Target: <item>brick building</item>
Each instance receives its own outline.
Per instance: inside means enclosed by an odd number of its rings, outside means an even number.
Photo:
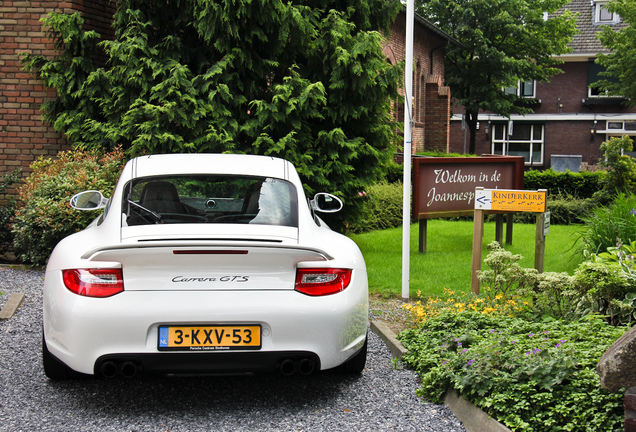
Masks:
[[[607,97],[588,86],[599,79],[600,66],[593,63],[599,53],[607,51],[596,37],[602,26],[607,25],[617,29],[625,26],[617,15],[609,13],[604,7],[608,2],[604,0],[573,0],[566,8],[578,14],[578,33],[570,44],[572,52],[559,57],[565,62],[561,67],[564,73],[553,76],[549,82],[520,82],[517,88],[504,89],[524,97],[533,106],[534,114],[512,115],[509,122],[506,118],[490,113],[480,113],[476,142],[476,154],[506,154],[526,157],[526,166],[541,169],[553,166],[557,169],[579,168],[578,160],[583,165],[596,165],[601,155],[599,147],[602,142],[613,136],[636,135],[636,109],[625,107],[623,98]],[[455,107],[451,122],[450,151],[460,153],[465,153],[465,134],[461,127],[461,107]],[[563,164],[568,158],[574,165]]]
[[[87,25],[104,35],[112,35],[111,22],[115,4],[107,0],[30,1],[6,0],[0,3],[0,176],[20,168],[27,172],[31,163],[42,155],[55,156],[60,150],[69,148],[67,140],[49,125],[43,124],[39,108],[45,99],[55,97],[55,91],[46,88],[29,74],[22,69],[20,53],[27,52],[36,54],[49,55],[53,53],[54,48],[39,20],[49,12],[81,12]]]
[[[70,144],[64,136],[42,121],[40,106],[46,99],[55,97],[55,90],[47,89],[30,74],[22,69],[20,53],[28,52],[33,54],[52,55],[55,47],[43,29],[40,19],[50,12],[81,13],[88,28],[93,29],[105,37],[112,37],[112,16],[115,10],[115,2],[107,0],[28,1],[6,0],[0,3],[0,177],[21,167],[24,175],[28,174],[30,164],[40,156],[54,156],[61,150],[70,148]],[[448,122],[450,99],[448,88],[443,86],[444,48],[452,39],[421,17],[417,17],[414,38],[415,42],[414,97],[415,122],[414,152],[426,148],[446,151],[448,147]],[[384,47],[384,51],[389,61],[394,64],[404,59],[405,13],[402,12],[391,27],[391,33]],[[403,121],[403,99],[395,102],[396,120]]]
[[[458,43],[448,35],[420,16],[416,14],[413,38],[413,55],[414,59],[413,78],[413,117],[414,121],[413,132],[413,146],[412,153],[435,150],[444,152],[448,152],[449,144],[449,117],[451,97],[449,88],[443,85],[444,79],[444,63],[445,49],[448,43]],[[392,24],[383,51],[392,64],[403,61],[405,57],[406,14],[404,9]],[[395,112],[397,122],[403,122],[404,116],[404,99],[395,102]]]

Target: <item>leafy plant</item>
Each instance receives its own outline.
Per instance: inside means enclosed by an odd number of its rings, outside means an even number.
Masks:
[[[16,200],[13,198],[9,198],[5,204],[0,209],[0,249],[2,256],[12,248],[13,238],[10,222],[14,215],[15,211]],[[0,182],[0,195],[4,195],[7,191],[7,187],[20,181],[21,168],[14,171],[3,176]]]
[[[636,21],[636,8],[631,0],[615,0],[607,4],[607,9],[621,17],[621,22],[627,24],[618,29],[611,26],[602,26],[598,38],[607,49],[602,53],[598,55],[598,62],[606,68],[606,72],[601,74],[609,78],[600,82],[600,88],[608,91],[613,95],[617,95],[627,98],[630,107],[636,105],[636,79],[634,75],[633,58],[634,47],[636,46],[636,34],[634,25]]]
[[[589,216],[584,217],[585,226],[580,234],[582,242],[583,253],[592,254],[596,254],[604,252],[609,248],[614,247],[620,243],[629,243],[636,239],[636,196],[631,193],[627,194],[620,193],[615,197],[614,201],[606,206],[600,206],[594,209]]]
[[[583,431],[605,431],[618,429],[623,423],[622,394],[612,394],[601,388],[595,369],[600,357],[626,329],[608,326],[599,321],[534,323],[522,319],[467,310],[459,313],[447,311],[422,323],[418,328],[403,331],[398,337],[408,350],[402,361],[418,372],[423,382],[418,394],[433,402],[441,402],[447,389],[455,389],[464,397],[513,430],[533,431],[556,430]]]
[[[602,315],[607,316],[610,323],[616,325],[621,323],[624,319],[620,312],[616,307],[616,301],[623,300],[628,293],[636,291],[636,286],[631,278],[627,276],[618,263],[604,262],[601,260],[592,258],[592,259],[581,264],[574,274],[576,288],[581,294],[589,297],[592,309]]]
[[[633,151],[633,141],[628,135],[620,138],[616,137],[611,138],[601,144],[600,148],[603,153],[603,158],[600,160],[599,165],[607,168],[607,174],[604,179],[603,184],[603,189],[596,194],[597,199],[607,201],[614,197],[615,194],[620,193],[630,194],[634,192],[636,185],[636,161],[624,153]]]
[[[511,297],[517,291],[525,288],[534,286],[538,272],[534,269],[523,268],[518,262],[523,258],[520,254],[513,254],[500,246],[498,242],[494,241],[487,246],[490,251],[484,261],[490,270],[479,271],[478,277],[481,285],[485,287],[489,287],[494,295],[501,294],[506,297]]]
[[[563,272],[545,272],[537,274],[537,280],[535,286],[531,289],[525,289],[525,295],[532,298],[532,314],[543,321],[561,319],[577,320],[590,313],[581,297],[580,292],[575,289],[575,285],[574,278],[567,273]]]
[[[105,154],[97,151],[75,151],[59,152],[57,159],[40,158],[31,165],[33,171],[19,190],[20,203],[16,209],[13,229],[15,250],[22,260],[37,265],[45,264],[54,246],[65,236],[81,230],[96,216],[94,212],[82,212],[72,209],[69,204],[70,197],[80,191],[93,189],[109,193],[114,187],[119,176],[124,160],[123,151],[119,148]]]
[[[619,244],[615,247],[609,247],[606,252],[590,256],[588,264],[580,267],[576,274],[580,289],[593,299],[595,308],[601,313],[608,315],[611,323],[618,324],[628,324],[634,321],[636,314],[636,271],[634,267],[636,254],[636,240],[628,244]]]

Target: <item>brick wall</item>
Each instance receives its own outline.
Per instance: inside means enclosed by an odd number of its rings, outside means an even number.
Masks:
[[[39,108],[44,101],[55,96],[55,92],[47,89],[27,72],[23,71],[20,60],[20,53],[27,52],[35,54],[48,55],[54,54],[54,48],[39,20],[50,12],[81,12],[89,28],[95,29],[101,34],[112,35],[110,24],[115,5],[108,0],[32,1],[6,0],[0,3],[0,176],[19,168],[23,168],[23,177],[29,173],[29,165],[40,156],[54,156],[61,150],[69,148],[67,140],[49,125],[43,123]]]
[[[449,149],[449,133],[450,127],[449,123],[450,101],[450,93],[448,87],[443,86],[443,77],[439,75],[431,75],[426,85],[426,123],[425,134],[426,150],[433,150],[447,153]]]
[[[450,90],[443,85],[445,48],[447,41],[415,20],[413,56],[414,63],[413,92],[413,117],[415,122],[413,128],[412,153],[434,150],[448,151],[449,141]],[[396,64],[405,60],[405,49],[406,17],[403,11],[392,24],[390,28],[390,33],[383,51],[392,64]],[[404,118],[404,92],[397,102],[394,110],[395,118],[398,122],[403,124]]]

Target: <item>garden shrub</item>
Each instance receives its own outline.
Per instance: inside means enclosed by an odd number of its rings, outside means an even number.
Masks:
[[[600,321],[534,323],[518,318],[467,310],[462,312],[445,311],[421,324],[418,328],[403,331],[398,337],[409,352],[401,359],[419,373],[423,385],[417,394],[432,402],[442,403],[446,390],[456,389],[463,397],[472,402],[512,430],[534,431],[557,430],[580,431],[604,431],[621,429],[623,421],[623,398],[621,393],[612,394],[602,388],[595,368],[600,358],[613,342],[623,334],[626,329],[608,326]]]
[[[570,196],[581,199],[587,198],[591,198],[593,194],[602,189],[606,175],[606,171],[584,172],[574,173],[569,171],[563,172],[556,172],[552,168],[542,171],[532,170],[524,172],[524,189],[529,190],[547,189],[549,195],[563,195]]]
[[[600,165],[607,168],[607,173],[602,183],[603,188],[599,192],[595,194],[595,198],[601,202],[608,202],[618,193],[633,193],[636,186],[636,161],[624,153],[633,151],[633,141],[628,135],[621,138],[614,137],[602,143],[600,148],[603,153],[603,157],[600,161]]]
[[[583,199],[579,199],[571,195],[560,194],[549,196],[546,204],[547,209],[550,213],[550,223],[555,225],[584,224],[584,217],[592,211],[596,207],[597,203],[593,200],[589,198]]]
[[[576,320],[581,318],[589,313],[584,300],[581,296],[580,292],[575,289],[575,283],[574,278],[565,272],[545,272],[537,274],[536,285],[530,289],[526,290],[523,294],[532,298],[532,316],[543,321],[559,319]]]
[[[553,195],[547,194],[546,211],[550,212],[550,225],[557,225],[583,224],[585,216],[589,214],[598,204],[594,199],[588,198],[583,199],[563,193]],[[519,223],[533,224],[536,223],[536,213],[524,212],[514,213],[514,222]]]
[[[518,262],[523,258],[520,254],[513,254],[500,246],[498,242],[494,241],[488,245],[489,253],[483,262],[491,269],[478,272],[478,277],[481,285],[485,287],[489,287],[495,295],[500,294],[509,298],[518,291],[528,287],[534,287],[538,272],[536,269],[529,269],[521,267]]]
[[[575,286],[582,295],[589,299],[591,309],[605,316],[609,322],[615,325],[633,323],[636,310],[636,271],[634,267],[636,248],[636,240],[628,244],[620,244],[615,247],[608,248],[607,252],[591,255],[588,260],[580,265],[574,274]]]
[[[391,160],[386,167],[386,172],[385,176],[386,182],[391,183],[403,183],[403,171],[404,173],[403,165],[397,163]]]
[[[627,194],[619,193],[614,200],[614,201],[606,206],[599,206],[593,209],[589,215],[583,218],[586,226],[581,233],[582,247],[589,254],[597,254],[606,251],[608,248],[613,247],[620,243],[629,243],[636,240],[636,196],[633,194]]]
[[[122,168],[124,159],[123,151],[119,148],[106,154],[96,151],[73,151],[59,152],[57,159],[40,158],[31,165],[33,171],[19,190],[20,202],[16,209],[13,228],[15,252],[22,260],[37,265],[44,265],[55,245],[65,236],[81,230],[97,216],[94,212],[83,212],[72,209],[69,204],[70,197],[76,193],[86,190],[99,190],[107,194],[113,190]]]
[[[359,221],[347,227],[349,232],[354,233],[358,233],[397,227],[402,225],[403,219],[403,187],[402,182],[396,182],[392,183],[382,182],[371,186],[364,192],[360,192],[360,199],[364,200],[362,216]]]
[[[0,255],[6,255],[6,253],[12,249],[13,237],[10,224],[15,212],[15,208],[16,200],[13,198],[9,198],[6,204],[0,207]],[[6,194],[8,186],[19,182],[21,170],[19,169],[4,175],[0,181],[0,195]]]

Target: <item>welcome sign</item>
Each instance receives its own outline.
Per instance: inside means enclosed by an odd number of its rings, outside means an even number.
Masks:
[[[491,189],[523,190],[524,157],[508,156],[484,156],[480,157],[417,157],[413,159],[413,196],[412,215],[413,219],[427,219],[468,215],[472,215],[475,208],[475,187],[481,187]]]

